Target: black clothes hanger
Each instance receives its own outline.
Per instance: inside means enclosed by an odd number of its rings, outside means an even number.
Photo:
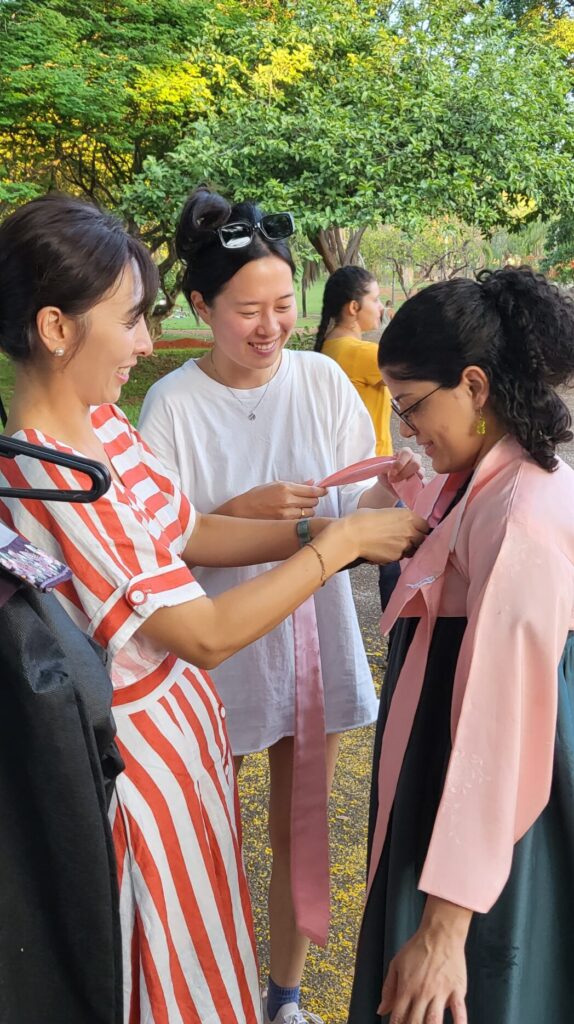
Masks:
[[[4,435],[0,435],[0,457],[12,458],[22,453],[35,459],[74,469],[87,475],[92,480],[92,486],[89,490],[16,488],[6,487],[0,488],[0,497],[11,497],[80,503],[92,503],[108,491],[111,483],[111,476],[108,469],[103,464],[88,458],[61,452]]]

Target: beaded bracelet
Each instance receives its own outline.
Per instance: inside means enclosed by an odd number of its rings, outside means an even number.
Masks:
[[[321,588],[325,585],[327,581],[327,575],[324,561],[323,557],[319,551],[311,541],[308,541],[305,546],[313,550],[319,560],[321,568]]]

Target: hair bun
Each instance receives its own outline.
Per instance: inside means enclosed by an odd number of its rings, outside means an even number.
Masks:
[[[506,266],[498,270],[483,269],[477,274],[476,278],[481,287],[482,293],[495,307],[502,318],[512,316],[522,304],[524,300],[529,298],[537,277],[530,267],[525,266],[517,267]]]
[[[196,256],[199,250],[207,241],[212,239],[212,232],[223,225],[228,221],[231,211],[231,206],[225,198],[216,192],[212,192],[206,185],[196,187],[184,205],[179,221],[175,239],[177,256],[181,261],[188,262]]]
[[[493,304],[500,319],[511,365],[514,371],[554,386],[571,381],[574,356],[574,304],[570,298],[542,275],[534,272],[529,266],[516,267],[508,267],[494,271],[482,271],[477,275],[484,297]]]

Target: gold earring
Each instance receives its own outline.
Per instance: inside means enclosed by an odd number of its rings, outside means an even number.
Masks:
[[[482,408],[479,412],[478,419],[476,425],[476,431],[477,435],[482,436],[486,436],[486,420]]]
[[[65,353],[65,348],[61,347],[57,348],[53,350],[53,355],[56,357],[62,357]]]

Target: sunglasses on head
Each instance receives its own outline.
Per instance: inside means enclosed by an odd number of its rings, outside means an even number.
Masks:
[[[295,232],[295,225],[293,215],[287,212],[264,215],[258,222],[254,223],[239,221],[226,224],[217,229],[219,240],[224,247],[230,249],[236,249],[245,247],[251,243],[255,229],[269,241],[276,241],[290,237]]]

